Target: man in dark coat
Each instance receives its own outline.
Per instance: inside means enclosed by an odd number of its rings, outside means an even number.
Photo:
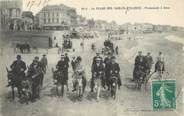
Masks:
[[[153,59],[150,52],[148,52],[146,56],[144,58],[145,62],[145,66],[146,74],[149,75],[152,67],[153,61]]]
[[[110,72],[111,77],[113,74],[116,78],[117,76],[118,82],[118,86],[120,90],[120,87],[122,84],[120,76],[120,69],[119,65],[116,61],[116,57],[115,56],[111,56],[113,57],[111,58],[112,60],[110,64],[110,70],[109,68]]]
[[[67,53],[65,53],[65,57],[64,60],[67,64],[68,67],[66,69],[66,78],[68,82],[68,72],[69,64],[70,60]]]
[[[111,59],[112,58],[111,53],[108,53],[108,55],[104,60],[105,67],[105,71],[106,85],[108,86],[108,90],[110,90],[110,84],[109,86],[110,82],[109,84],[110,73],[110,69]]]
[[[101,76],[102,81],[102,85],[105,89],[105,83],[104,76],[105,72],[104,74],[105,68],[105,66],[104,65],[101,57],[96,57],[95,60],[95,64],[92,65],[92,73],[91,86],[90,85],[91,89],[91,92],[93,92],[94,84],[94,78],[99,77],[97,76]]]
[[[69,66],[68,61],[65,60],[66,56],[65,55],[61,55],[61,60],[59,61],[58,62],[56,66],[56,67],[58,70],[59,71],[63,72],[64,74],[65,79],[67,87],[67,90],[69,90],[68,85],[68,70]]]
[[[70,60],[67,53],[65,53],[65,60],[69,65]]]
[[[40,88],[39,88],[41,84],[42,86],[43,77],[44,73],[43,75],[43,71],[41,63],[39,61],[39,57],[36,56],[33,60],[33,61],[30,66],[28,72],[28,78],[29,76],[32,80],[32,95],[33,93],[32,97],[32,101],[35,101],[35,99],[40,97],[39,92]]]
[[[26,66],[25,62],[21,60],[21,56],[19,55],[17,55],[17,60],[13,62],[11,66],[10,66],[12,70],[12,71],[16,76],[14,77],[17,77],[21,79],[24,77],[25,77],[25,72],[24,71],[26,70]]]
[[[136,72],[140,66],[141,66],[143,69],[145,64],[144,61],[144,56],[142,55],[142,51],[139,51],[138,54],[135,59],[134,69],[133,74],[133,81],[137,79],[135,79],[136,77]]]

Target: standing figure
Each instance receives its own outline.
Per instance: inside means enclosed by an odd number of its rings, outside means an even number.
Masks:
[[[79,92],[79,96],[83,96],[83,92],[84,93],[87,81],[86,78],[85,70],[82,64],[81,63],[82,59],[79,55],[76,59],[76,69],[75,69],[73,77],[74,77],[73,80],[73,91],[72,89],[73,92],[77,90]]]
[[[70,62],[70,60],[67,53],[65,53],[65,57],[64,60],[66,63],[68,67],[66,68],[66,79],[67,79],[67,83],[68,83],[68,68],[69,68],[69,62]],[[67,86],[67,87],[69,87]],[[68,85],[68,84],[67,84]],[[67,89],[68,89],[68,88]]]
[[[162,63],[166,62],[163,60],[165,60],[164,56],[162,52],[159,52],[157,59],[159,61],[164,62]]]
[[[17,55],[17,60],[14,61],[10,67],[11,67],[12,71],[15,75],[15,77],[21,78],[21,80],[24,76],[25,77],[26,63],[25,62],[21,60],[21,55]]]
[[[91,89],[91,92],[93,92],[94,84],[95,86],[94,82],[95,78],[100,78],[101,82],[103,82],[99,85],[101,86],[101,84],[102,84],[105,89],[105,81],[104,77],[105,71],[105,67],[103,63],[103,61],[101,57],[97,57],[95,58],[95,62],[96,63],[92,64],[92,68],[91,69],[92,73],[91,86],[90,85]]]
[[[110,70],[109,68],[110,74],[110,78],[113,76],[117,77],[118,87],[120,90],[120,87],[122,84],[120,76],[120,69],[119,65],[116,61],[116,57],[114,56],[112,56],[110,66]]]
[[[149,51],[145,57],[144,56],[145,61],[145,65],[146,75],[149,75],[151,71],[152,66],[153,62],[154,64],[153,59],[150,52]]]
[[[63,72],[64,74],[64,78],[66,79],[64,79],[67,86],[67,91],[69,91],[68,84],[68,71],[69,65],[67,61],[65,60],[66,56],[65,55],[61,55],[61,59],[62,60],[58,61],[56,68],[59,69],[57,70]]]
[[[133,81],[137,80],[136,77],[137,79],[136,73],[141,67],[143,71],[144,65],[144,56],[142,55],[142,51],[139,51],[137,57],[136,55],[135,61],[133,73]]]
[[[112,56],[111,53],[108,53],[108,55],[104,60],[105,68],[105,72],[106,84],[108,88],[109,91],[110,89],[110,85],[109,81],[110,75],[110,68],[111,60]]]
[[[29,67],[28,73],[28,77],[32,79],[32,101],[34,101],[37,99],[35,98],[40,98],[40,90],[43,83],[42,80],[43,82],[43,74],[44,76],[41,64],[39,61],[39,57],[35,57],[33,60],[33,61]]]
[[[159,56],[157,57],[157,61],[155,65],[155,72],[158,72],[159,73],[159,77],[162,78],[162,74],[164,73],[165,69],[165,64],[164,57],[162,53],[163,52],[159,52]]]
[[[21,60],[21,56],[19,55],[17,55],[17,60],[14,61],[10,67],[11,67],[12,71],[8,71],[7,69],[7,71],[12,73],[12,76],[8,76],[8,81],[9,79],[7,87],[11,86],[12,88],[12,92],[13,100],[15,96],[14,91],[14,87],[17,87],[19,96],[20,99],[21,95],[22,89],[21,83],[25,76],[26,65],[24,61]]]
[[[46,75],[46,69],[48,65],[48,61],[46,55],[44,53],[43,57],[42,57],[40,62],[42,66],[43,70],[43,71]]]

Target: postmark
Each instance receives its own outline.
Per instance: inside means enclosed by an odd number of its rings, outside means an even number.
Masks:
[[[153,110],[169,110],[176,109],[176,80],[153,80],[152,83],[152,91],[151,89],[152,95],[152,104]]]

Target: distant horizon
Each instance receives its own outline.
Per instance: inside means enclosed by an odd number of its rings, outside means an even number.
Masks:
[[[89,1],[83,0],[51,0],[47,3],[43,3],[38,7],[36,6],[31,9],[26,8],[26,5],[28,1],[24,0],[23,1],[23,11],[32,11],[35,16],[44,6],[49,5],[57,5],[62,4],[72,8],[76,8],[77,15],[80,15],[86,18],[86,19],[103,20],[108,22],[115,21],[118,25],[122,25],[128,23],[134,24],[135,23],[149,23],[155,25],[166,25],[173,26],[184,27],[184,20],[183,22],[184,16],[184,1],[182,0],[177,0],[173,3],[172,1],[164,0],[153,0],[156,2],[144,0],[136,0],[127,2],[127,0],[87,0]],[[100,7],[106,7],[110,6],[111,7],[138,6],[144,7],[145,6],[158,6],[161,4],[170,7],[170,9],[162,10],[158,9],[156,10],[144,10],[146,9],[138,10],[134,10],[127,12],[124,10],[91,10],[91,8]],[[89,10],[82,10],[82,8],[86,8],[86,5]]]

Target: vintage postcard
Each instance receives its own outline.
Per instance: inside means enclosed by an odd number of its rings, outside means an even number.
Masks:
[[[0,116],[184,116],[184,0],[0,0]]]

